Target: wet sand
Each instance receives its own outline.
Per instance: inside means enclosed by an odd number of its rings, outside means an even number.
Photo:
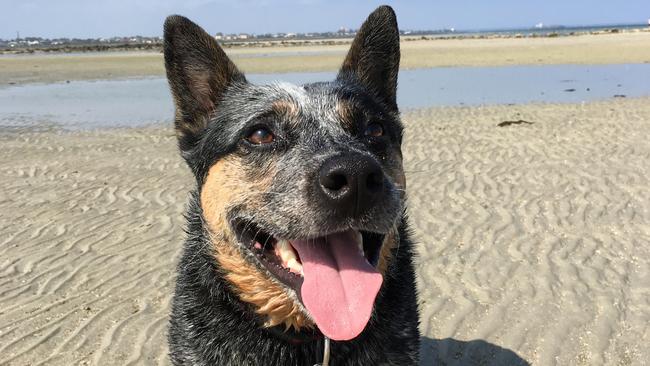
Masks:
[[[414,40],[402,42],[402,68],[407,69],[448,66],[490,66],[513,65],[580,64],[650,63],[650,32],[627,32],[616,34],[585,35],[551,38],[506,38],[482,39]],[[45,55],[10,55],[0,56],[0,86],[36,82],[57,82],[69,80],[83,80],[106,79],[164,75],[162,54],[155,52],[108,52],[102,53]],[[235,48],[227,50],[241,69],[251,73],[264,73],[318,71],[336,71],[350,45],[345,45],[248,48]]]
[[[583,104],[432,108],[409,112],[403,116],[407,130],[404,153],[408,184],[409,213],[419,247],[417,265],[423,338],[422,365],[645,365],[650,358],[650,201],[650,99],[632,99]],[[193,179],[178,154],[171,128],[152,127],[65,133],[54,131],[3,130],[0,136],[0,277],[0,365],[97,365],[170,364],[166,357],[166,330],[176,262],[184,235],[182,213]]]

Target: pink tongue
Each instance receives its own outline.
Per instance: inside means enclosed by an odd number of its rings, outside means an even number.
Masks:
[[[290,242],[297,251],[303,266],[304,280],[301,289],[302,301],[314,319],[322,333],[333,340],[349,340],[354,338],[362,332],[369,320],[375,299],[383,280],[382,275],[372,266],[368,263],[362,252],[359,251],[355,238],[356,232],[351,230],[344,232],[312,240],[297,240]]]

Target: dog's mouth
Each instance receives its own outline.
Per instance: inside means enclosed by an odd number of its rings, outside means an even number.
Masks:
[[[236,221],[233,226],[238,239],[275,278],[295,291],[304,306],[323,334],[335,340],[348,340],[354,338],[363,331],[371,315],[374,302],[382,282],[382,276],[376,269],[385,235],[354,229],[329,234],[318,237],[302,239],[288,239],[275,237],[256,224]]]

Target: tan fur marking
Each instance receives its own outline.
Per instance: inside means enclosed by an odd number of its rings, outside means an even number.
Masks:
[[[264,325],[268,327],[283,324],[287,328],[299,329],[303,327],[312,328],[313,324],[303,313],[300,307],[286,292],[283,287],[269,278],[246,260],[238,248],[235,237],[227,221],[226,212],[232,205],[249,204],[257,201],[255,195],[269,190],[271,174],[266,174],[267,178],[259,180],[253,183],[246,179],[243,168],[237,160],[230,158],[225,158],[212,166],[202,188],[200,200],[204,218],[207,221],[215,251],[215,257],[224,272],[226,277],[241,300],[253,305],[257,313],[266,318]]]
[[[273,111],[277,114],[285,117],[291,119],[297,119],[299,116],[299,107],[293,102],[284,99],[280,99],[273,102],[271,107]]]
[[[352,104],[345,100],[338,100],[336,106],[336,112],[340,118],[340,119],[344,121],[348,121],[352,119],[353,115],[353,108],[354,106]]]
[[[387,269],[391,259],[392,259],[392,249],[397,246],[397,243],[399,239],[396,228],[394,228],[385,236],[384,241],[380,250],[379,258],[377,268],[379,272],[383,275],[385,275]]]
[[[351,130],[355,126],[354,113],[354,105],[344,100],[339,100],[336,105],[335,111],[337,115],[338,115],[342,125],[345,130]]]
[[[226,277],[236,289],[241,300],[254,305],[258,314],[266,317],[265,326],[269,327],[282,324],[288,329],[292,327],[297,330],[303,327],[312,327],[311,321],[304,315],[299,306],[286,293],[280,286],[262,274],[245,260],[237,249],[230,244],[221,242],[215,245],[217,252],[217,260],[226,273]]]

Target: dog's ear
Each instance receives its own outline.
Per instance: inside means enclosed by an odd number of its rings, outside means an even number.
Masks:
[[[392,8],[388,6],[381,6],[371,13],[359,30],[355,38],[339,72],[338,78],[343,79],[353,77],[363,84],[367,89],[385,102],[391,110],[397,111],[396,95],[397,81],[400,58],[399,31],[395,14]]]
[[[167,18],[164,25],[164,57],[167,76],[176,107],[175,127],[178,135],[180,148],[184,151],[189,150],[195,144],[207,125],[210,118],[225,90],[232,84],[237,82],[245,83],[246,79],[217,43],[215,39],[197,25],[185,17],[174,15]]]

